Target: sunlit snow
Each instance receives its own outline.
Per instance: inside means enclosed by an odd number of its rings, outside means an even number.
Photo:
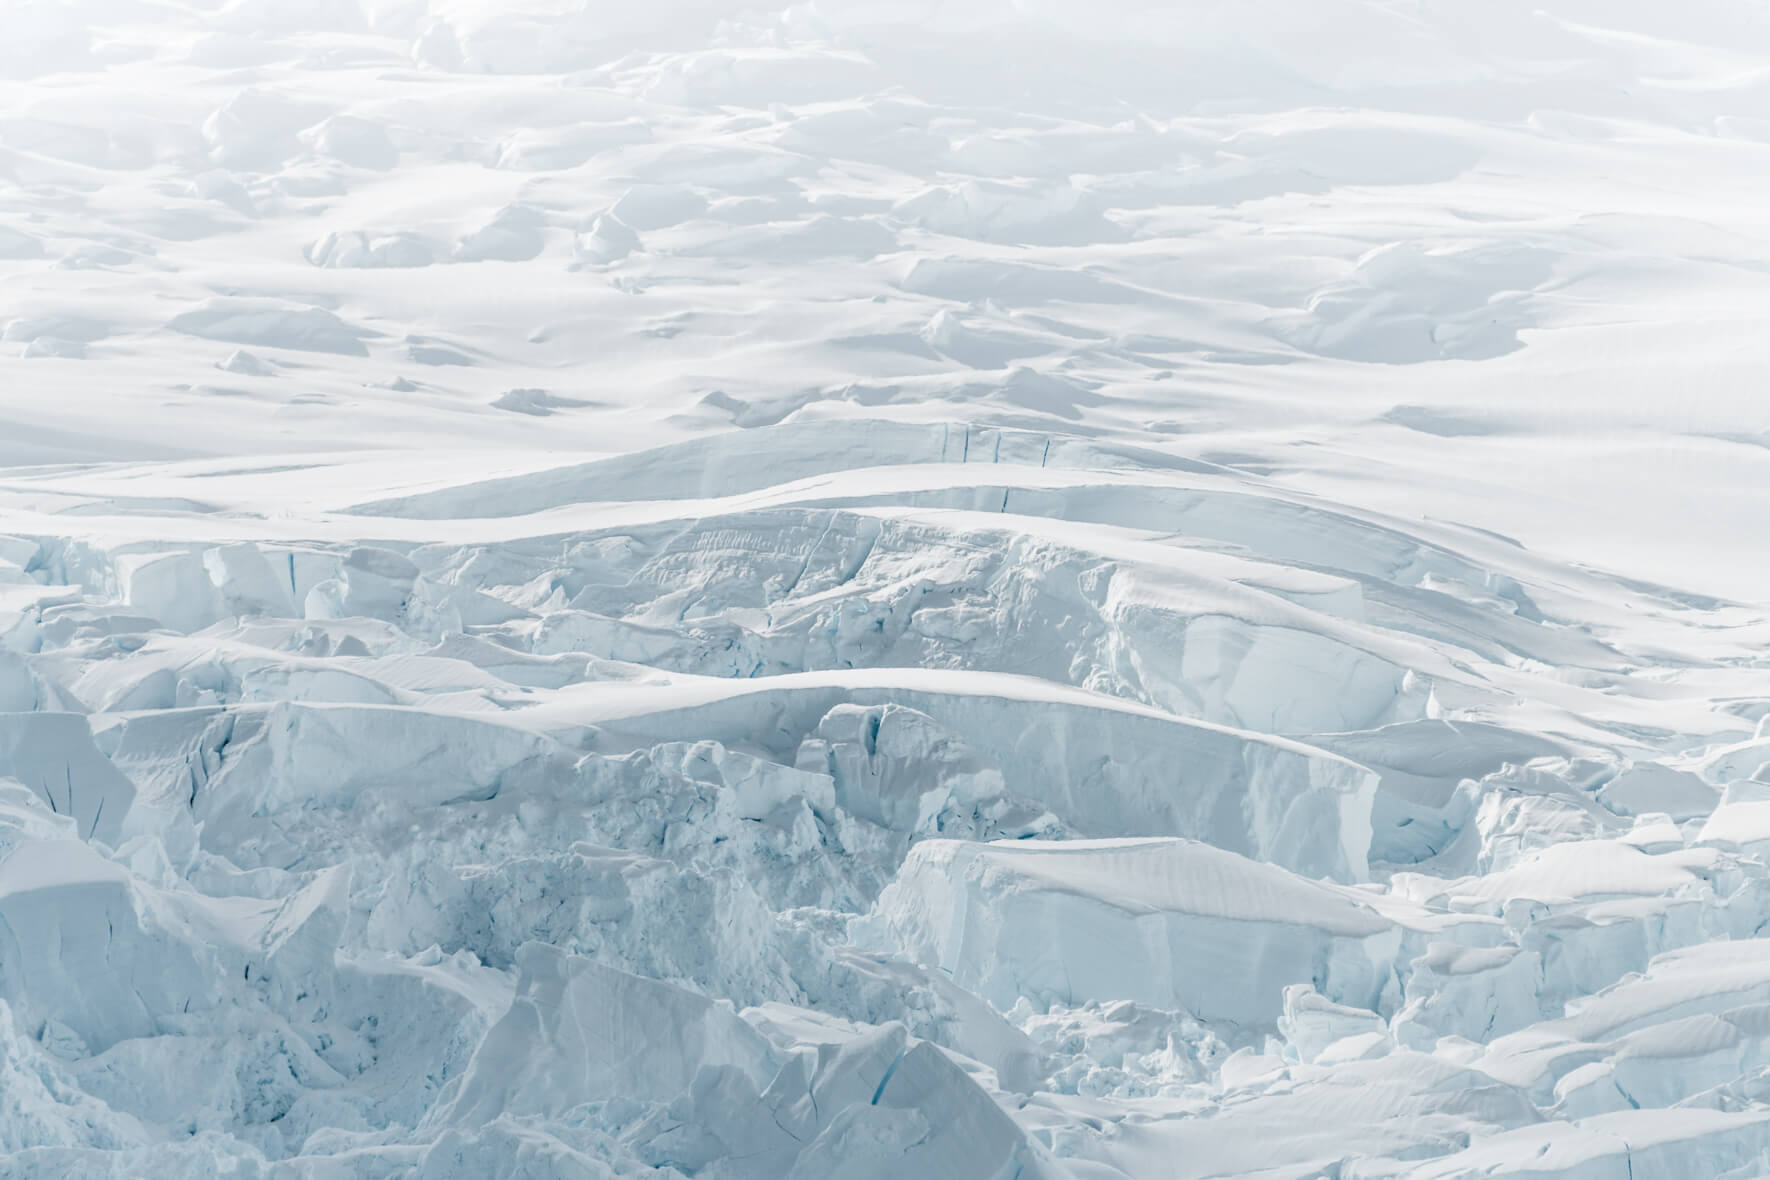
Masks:
[[[691,0],[0,0],[0,1177],[424,1180],[1284,1180],[1732,1178],[1770,1176],[1770,13],[1760,0],[824,0],[767,8]]]

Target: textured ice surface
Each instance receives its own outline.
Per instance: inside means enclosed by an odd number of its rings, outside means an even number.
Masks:
[[[1770,546],[1770,402],[1764,399],[1770,20],[1745,0],[1159,3],[605,0],[0,0],[0,1176],[58,1178],[1032,1180],[1759,1177],[1770,1173]]]

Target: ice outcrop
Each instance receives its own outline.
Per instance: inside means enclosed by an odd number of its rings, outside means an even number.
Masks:
[[[641,1116],[632,1137],[637,1156],[655,1166],[695,1171],[710,1164],[735,1177],[920,1174],[934,1176],[1049,1175],[1037,1150],[1004,1112],[948,1057],[928,1042],[910,1043],[901,1025],[889,1025],[864,1037],[783,1056],[727,1005],[532,943],[521,952],[515,997],[503,1018],[489,1030],[451,1096],[437,1108],[437,1125],[471,1129],[515,1115],[558,1117],[584,1107]]]
[[[241,349],[237,349],[216,365],[223,371],[249,376],[274,376],[276,371],[273,365],[256,355]]]
[[[668,1103],[706,1071],[734,1070],[755,1089],[770,1077],[773,1053],[767,1042],[729,1007],[654,981],[617,972],[542,944],[529,944],[519,955],[515,996],[507,1013],[487,1032],[461,1080],[458,1092],[437,1114],[443,1125],[480,1125],[506,1115],[560,1115],[586,1102],[618,1099]]]
[[[45,358],[84,359],[89,345],[105,338],[112,331],[108,325],[85,316],[69,315],[36,315],[10,319],[0,331],[0,340],[19,344],[17,355],[24,359]]]
[[[540,417],[549,416],[556,412],[596,404],[585,400],[556,394],[543,389],[531,388],[518,388],[505,391],[490,403],[494,408]]]
[[[1053,186],[1005,183],[997,181],[967,181],[951,187],[935,188],[898,204],[893,211],[899,217],[935,231],[992,242],[1061,245],[1097,241],[1114,236],[1080,191],[1071,185]]]
[[[1199,842],[1179,840],[969,842],[925,841],[914,848],[869,923],[912,958],[927,963],[1004,1009],[1024,996],[1036,1005],[1128,1000],[1246,1027],[1274,1026],[1283,1008],[1282,980],[1308,977],[1329,996],[1369,1011],[1388,981],[1385,963],[1397,934],[1391,923],[1350,895]]]
[[[924,713],[895,704],[871,708],[840,704],[820,719],[815,734],[800,744],[795,763],[805,771],[828,774],[834,785],[831,802],[854,815],[887,828],[923,835],[934,834],[940,814],[950,807],[964,808],[998,801],[1007,791],[1000,771]]]
[[[229,1154],[285,1156],[311,1131],[349,1112],[359,1126],[411,1125],[434,1098],[438,1084],[465,1064],[458,1040],[421,1044],[422,1028],[457,1028],[467,1034],[485,1026],[472,987],[448,980],[448,970],[395,964],[355,966],[335,962],[348,872],[329,870],[285,898],[213,897],[157,886],[74,841],[71,832],[61,840],[32,840],[12,848],[0,868],[0,937],[8,947],[0,974],[10,1025],[33,1028],[49,1060],[37,1068],[58,1096],[38,1108],[47,1112],[81,1092],[98,1100],[100,1140],[70,1134],[58,1145],[73,1148],[146,1146],[169,1132],[219,1139]],[[57,1166],[88,1173],[98,1161],[65,1154]],[[193,1085],[166,1087],[163,1078],[188,1075]]]
[[[411,233],[370,234],[358,231],[330,232],[307,248],[306,257],[312,265],[329,268],[401,268],[429,266],[434,260],[430,246],[423,238]]]
[[[621,260],[640,246],[639,235],[611,212],[598,215],[588,231],[578,235],[574,245],[574,253],[582,261],[597,265],[607,264]]]
[[[1308,873],[1352,880],[1364,876],[1374,778],[1366,769],[1298,744],[1127,708],[1080,693],[1059,693],[1005,676],[966,674],[902,677],[813,674],[710,684],[714,699],[698,708],[627,714],[604,722],[610,732],[657,739],[686,726],[733,743],[747,740],[781,744],[810,732],[842,700],[863,705],[892,701],[937,721],[917,736],[944,757],[939,728],[970,735],[970,742],[1020,795],[1095,835],[1164,834],[1203,839]],[[857,718],[860,742],[870,759],[878,758],[873,721]],[[800,766],[830,758],[823,738]],[[871,772],[886,781],[890,747]],[[758,732],[757,717],[768,716],[772,724]],[[840,757],[829,764],[840,773]],[[903,806],[883,799],[881,807]]]
[[[71,819],[80,838],[117,845],[136,792],[133,784],[96,748],[87,721],[76,713],[32,712],[0,713],[0,775],[28,786],[53,814]]]
[[[1653,762],[1645,762],[1629,766],[1599,789],[1596,797],[1607,807],[1621,815],[1638,816],[1650,813],[1664,813],[1676,821],[1709,815],[1718,801],[1717,791],[1698,775]]]
[[[1542,283],[1552,262],[1549,255],[1527,247],[1495,243],[1448,249],[1421,242],[1399,242],[1376,248],[1358,260],[1353,277],[1315,293],[1306,315],[1281,324],[1280,332],[1302,347],[1322,354],[1390,364],[1407,364],[1443,357],[1489,358],[1519,348],[1517,331],[1531,324],[1521,294]]]
[[[943,1177],[1010,1175],[1052,1180],[1064,1173],[1047,1162],[1014,1122],[947,1057],[926,1041],[905,1050],[889,1025],[877,1041],[851,1045],[825,1063],[821,1055],[809,1094],[818,1122],[804,1128],[817,1131],[787,1174],[795,1180],[836,1174],[878,1179],[907,1174]],[[879,1080],[869,1100],[862,1101],[866,1085],[876,1075]],[[821,1115],[826,1104],[837,1111],[833,1118]]]

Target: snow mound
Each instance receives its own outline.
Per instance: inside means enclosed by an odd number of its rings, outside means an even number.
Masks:
[[[304,135],[315,152],[354,167],[384,172],[394,168],[399,164],[399,150],[385,128],[377,123],[351,116],[330,116],[310,129]]]
[[[534,259],[545,247],[545,219],[539,211],[527,206],[511,205],[502,209],[483,225],[463,235],[454,248],[452,257],[459,262],[498,261],[505,262],[522,262]]]
[[[166,324],[171,331],[223,342],[352,356],[368,356],[368,351],[362,340],[370,334],[347,323],[335,314],[319,307],[299,307],[272,300],[214,299],[200,307],[177,315]]]
[[[297,133],[319,121],[322,110],[271,89],[243,88],[209,114],[202,124],[202,133],[212,163],[231,170],[274,171],[301,151]]]

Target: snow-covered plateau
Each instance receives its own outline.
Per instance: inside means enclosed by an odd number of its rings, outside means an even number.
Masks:
[[[730,0],[0,0],[0,1177],[184,1180],[1209,1180],[1743,1180],[1770,1175],[1770,8],[1761,0],[839,0],[750,8]]]

